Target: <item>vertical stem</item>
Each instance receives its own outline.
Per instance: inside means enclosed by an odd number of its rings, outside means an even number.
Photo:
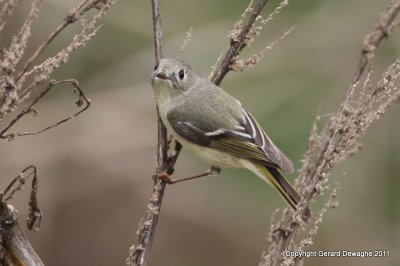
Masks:
[[[354,88],[369,67],[370,62],[383,39],[388,37],[400,11],[400,0],[392,0],[386,9],[381,15],[378,22],[370,32],[364,37],[364,41],[358,65],[354,73],[350,84],[347,88],[343,100],[340,104],[338,110],[332,120],[328,121],[325,127],[324,135],[321,135],[322,141],[313,164],[306,175],[300,189],[305,191],[303,197],[307,207],[312,199],[316,196],[316,188],[323,178],[321,174],[330,164],[330,160],[335,152],[335,148],[329,150],[329,146],[338,145],[345,134],[343,134],[335,140],[335,135],[338,130],[339,119],[351,99]],[[285,250],[291,250],[291,246],[298,236],[299,229],[301,229],[301,224],[298,223],[290,213],[286,212],[277,224],[280,229],[284,229],[286,225],[292,223],[290,230],[287,230],[285,234],[281,233],[284,230],[276,230],[270,233],[270,238],[267,249],[263,252],[263,260],[259,265],[281,265],[284,259],[282,255]]]
[[[161,207],[166,184],[162,179],[156,179],[152,197],[150,201],[149,208],[150,210],[148,220],[150,223],[145,239],[146,247],[141,257],[140,264],[138,265],[146,265],[151,250],[152,244],[154,240],[156,227],[157,227],[158,219]],[[167,131],[161,119],[157,107],[158,140],[157,147],[157,172],[164,172],[167,164]],[[162,43],[161,16],[160,15],[160,5],[159,0],[152,0],[153,21],[155,53],[156,64],[159,64],[160,60],[163,56]]]
[[[153,191],[148,207],[148,215],[146,221],[142,223],[138,230],[138,242],[135,248],[131,248],[130,254],[127,260],[127,265],[135,265],[146,266],[151,250],[154,239],[159,216],[166,184],[162,179],[155,179]],[[168,144],[167,135],[167,131],[161,119],[157,108],[158,137],[157,150],[157,172],[163,172],[166,170],[168,161],[167,154]],[[152,0],[153,24],[154,34],[155,56],[156,64],[159,64],[160,60],[163,56],[162,45],[162,32],[161,28],[160,5],[159,0]]]
[[[155,50],[156,64],[159,64],[160,59],[163,58],[162,41],[161,17],[160,14],[160,5],[159,0],[152,0],[153,22],[154,42],[155,46]]]

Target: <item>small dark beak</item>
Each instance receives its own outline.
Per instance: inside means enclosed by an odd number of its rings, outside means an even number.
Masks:
[[[163,80],[168,79],[170,78],[165,74],[166,73],[159,72],[161,73],[157,73],[156,76],[157,77],[161,79],[165,79]]]

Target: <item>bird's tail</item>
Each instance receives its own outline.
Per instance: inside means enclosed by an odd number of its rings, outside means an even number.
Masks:
[[[297,210],[297,206],[301,199],[301,197],[298,192],[294,189],[284,176],[282,175],[278,169],[269,166],[259,165],[257,167],[259,171],[267,182],[275,187],[281,195],[294,210]],[[311,215],[311,211],[308,206],[307,206],[303,214],[303,218],[306,222]]]

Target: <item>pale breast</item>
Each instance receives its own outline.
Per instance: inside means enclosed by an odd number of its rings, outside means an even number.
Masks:
[[[182,145],[186,149],[192,152],[201,159],[210,164],[215,166],[219,166],[228,168],[235,167],[243,167],[241,160],[226,153],[221,152],[210,148],[201,146],[188,141],[179,136],[176,132],[175,133],[172,128],[168,130]]]

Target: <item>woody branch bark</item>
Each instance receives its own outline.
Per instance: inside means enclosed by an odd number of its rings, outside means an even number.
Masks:
[[[148,215],[145,222],[142,222],[137,233],[138,237],[136,246],[131,246],[129,256],[127,260],[127,265],[147,265],[147,261],[149,257],[153,241],[154,241],[155,233],[166,184],[162,179],[154,179],[154,184],[153,193],[148,205]],[[167,160],[167,151],[168,147],[167,142],[167,131],[161,120],[157,108],[158,139],[157,144],[157,172],[163,172],[166,170]],[[163,57],[161,20],[160,11],[160,5],[159,0],[152,0],[153,27],[154,33],[155,57],[156,64],[159,64],[160,59]]]
[[[31,178],[32,182],[31,191],[29,201],[29,212],[27,220],[27,226],[29,230],[38,231],[40,226],[42,214],[38,206],[37,194],[38,190],[38,185],[37,170],[35,166],[31,165],[22,170],[9,184],[3,191],[0,189],[0,265],[31,266],[39,266],[43,264],[26,237],[22,232],[19,226],[17,214],[17,210],[13,206],[8,203],[18,191],[22,190],[28,179]]]
[[[0,257],[1,259],[0,264],[3,265],[28,266],[39,266],[44,265],[21,230],[18,223],[17,218],[16,210],[9,204],[1,203],[0,208],[0,221],[1,227],[5,231],[2,231],[2,235],[0,253]]]

